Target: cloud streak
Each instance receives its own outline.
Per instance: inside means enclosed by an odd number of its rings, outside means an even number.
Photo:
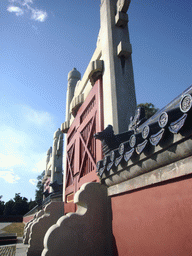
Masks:
[[[47,16],[47,15],[46,11],[38,10],[33,9],[32,12],[32,16],[30,17],[36,21],[44,22],[46,20]]]
[[[25,116],[26,121],[30,123],[30,125],[42,126],[49,125],[52,123],[53,123],[53,119],[51,115],[48,112],[35,110],[30,107],[25,105],[21,105],[20,108],[23,113],[24,118]]]
[[[56,129],[53,116],[48,112],[34,109],[32,107],[25,105],[14,105],[12,106],[4,106],[4,109],[0,110],[0,171],[1,174],[0,177],[10,183],[14,183],[14,181],[17,181],[18,176],[14,176],[14,172],[18,175],[23,179],[26,174],[28,174],[28,181],[35,176],[40,173],[45,169],[46,159],[46,152],[48,148],[52,145],[53,134]]]
[[[9,154],[8,155],[0,153],[0,168],[9,168],[15,166],[21,165],[25,165],[25,164],[21,157],[17,156],[16,156]]]
[[[4,179],[6,182],[11,183],[17,183],[18,181],[19,179],[20,181],[20,177],[19,177],[15,174],[13,170],[8,170],[10,171],[0,171],[0,178]]]
[[[8,12],[14,12],[16,15],[17,16],[23,15],[24,13],[24,11],[20,8],[16,6],[9,6],[7,9]]]
[[[17,15],[15,16],[20,16],[24,14],[25,13],[30,13],[31,19],[39,22],[43,22],[47,19],[48,15],[46,11],[38,9],[35,7],[33,7],[33,1],[31,0],[10,0],[11,5],[9,7],[8,5],[7,11],[11,13],[15,13]]]
[[[45,170],[46,164],[46,153],[47,152],[43,153],[43,156],[41,160],[40,160],[35,164],[33,169],[32,170],[32,171],[37,173],[41,173]]]
[[[33,186],[37,185],[37,180],[35,179],[30,179],[29,181]]]

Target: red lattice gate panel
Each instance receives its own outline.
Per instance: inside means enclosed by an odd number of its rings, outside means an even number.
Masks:
[[[73,201],[74,195],[81,186],[86,182],[99,181],[99,179],[96,173],[96,162],[102,159],[101,141],[93,139],[93,135],[98,132],[103,130],[102,98],[102,80],[98,79],[84,102],[78,111],[76,116],[67,134],[67,144],[66,153],[67,157],[66,166],[66,173],[65,196],[65,213],[69,212],[73,212],[76,210]]]

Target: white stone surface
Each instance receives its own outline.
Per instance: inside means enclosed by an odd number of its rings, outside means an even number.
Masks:
[[[50,227],[45,236],[44,241],[44,249],[41,255],[44,256],[59,256],[63,255],[72,256],[81,256],[79,255],[88,256],[92,255],[99,256],[103,255],[107,256],[112,255],[112,240],[111,215],[110,200],[107,194],[107,188],[99,183],[85,183],[81,188],[75,195],[74,201],[78,207],[76,213],[69,213],[58,220],[56,224]]]
[[[75,87],[78,81],[79,80],[81,79],[81,75],[79,71],[75,70],[77,69],[75,67],[73,70],[69,72],[68,77],[68,85],[67,89],[66,104],[66,121],[70,120],[71,118],[70,109],[70,105],[74,95]]]
[[[37,220],[39,218],[45,213],[43,212],[45,211],[41,210],[35,214],[34,219],[33,219],[26,224],[24,228],[23,242],[24,244],[28,244],[31,230],[32,223],[33,225]]]
[[[43,242],[44,236],[50,226],[51,226],[63,215],[64,209],[63,202],[52,202],[47,205],[46,206],[43,212],[44,214],[39,218],[32,224],[30,229],[29,246],[27,253],[27,256],[40,256],[43,249]]]
[[[51,177],[51,183],[57,181],[58,184],[61,184],[63,181],[62,169],[63,153],[63,134],[59,128],[58,129],[54,134],[53,143],[52,160]],[[53,192],[53,190],[51,187],[50,192]]]

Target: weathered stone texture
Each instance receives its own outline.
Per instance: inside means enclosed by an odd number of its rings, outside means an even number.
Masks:
[[[30,231],[31,231],[29,239],[29,247],[27,252],[27,256],[40,256],[43,249],[43,241],[45,234],[50,226],[52,226],[63,214],[63,202],[50,202],[45,208],[43,212],[44,214],[34,222],[31,226]]]
[[[112,255],[112,241],[111,218],[110,198],[107,195],[107,188],[99,183],[89,183],[82,185],[81,189],[76,193],[74,200],[78,207],[77,213],[69,213],[58,220],[56,224],[49,228],[45,236],[44,243],[44,249],[41,256],[56,256],[65,255],[69,256],[71,255],[75,256],[84,255],[88,256],[92,255],[97,256],[106,255]]]

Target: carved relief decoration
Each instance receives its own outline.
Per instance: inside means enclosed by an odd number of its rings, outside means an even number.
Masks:
[[[190,94],[185,95],[181,100],[180,103],[180,110],[184,113],[188,112],[190,110],[192,103],[192,98]]]
[[[159,132],[153,135],[152,134],[150,138],[150,142],[153,146],[157,146],[161,139],[163,135],[165,130],[162,128]]]
[[[134,151],[134,148],[131,149],[131,150],[125,153],[124,158],[126,162],[130,159]]]
[[[141,154],[142,150],[143,151],[147,144],[148,140],[145,140],[145,141],[137,145],[136,150],[137,154]]]
[[[183,116],[176,121],[170,124],[169,129],[172,133],[178,133],[179,131],[183,126],[187,117],[187,114],[184,114]]]

